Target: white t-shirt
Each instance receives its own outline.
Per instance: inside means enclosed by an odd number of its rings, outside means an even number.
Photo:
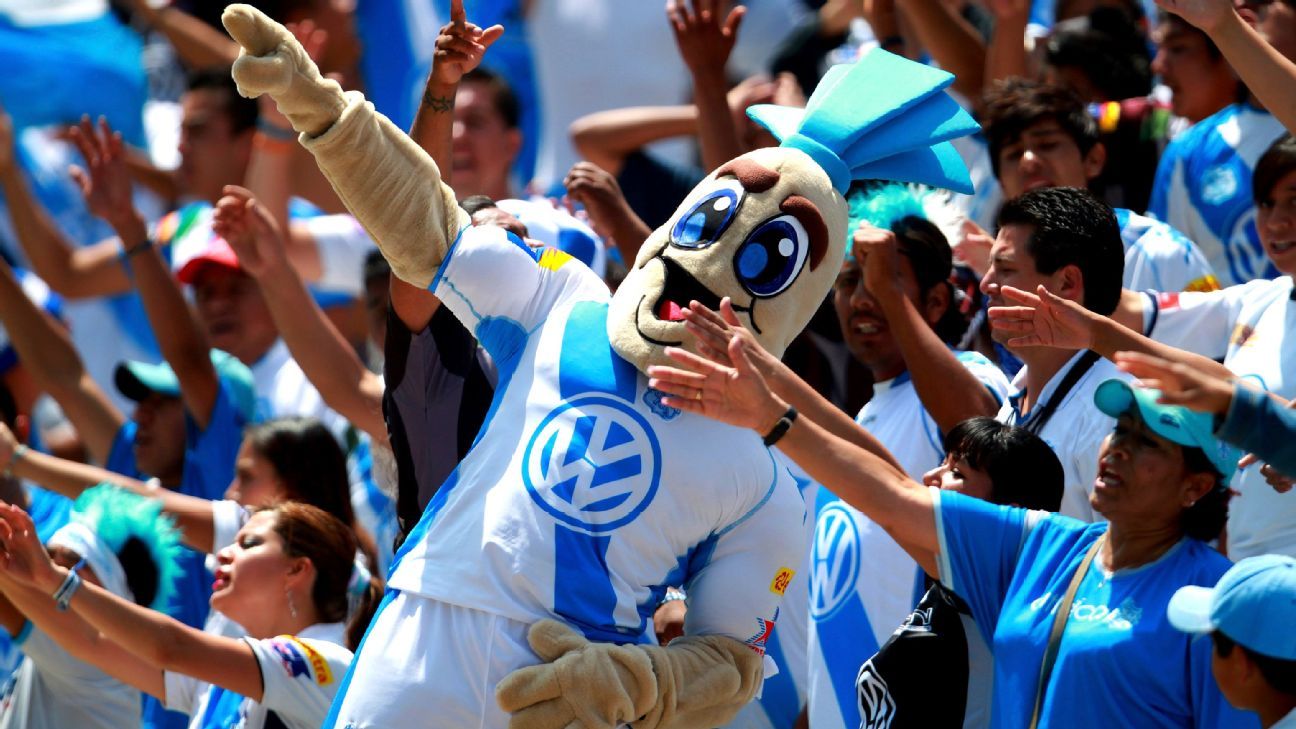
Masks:
[[[1119,207],[1115,211],[1125,249],[1124,288],[1141,291],[1149,290],[1166,291],[1214,290],[1220,286],[1214,272],[1198,247],[1184,235],[1167,224]]]
[[[430,288],[491,354],[500,372],[495,398],[476,444],[433,498],[397,556],[388,583],[397,590],[528,623],[547,616],[559,618],[595,641],[652,643],[651,613],[669,585],[683,585],[688,593],[687,634],[726,634],[763,653],[783,595],[776,587],[798,569],[805,552],[805,507],[794,479],[755,433],[662,406],[660,393],[647,387],[647,377],[613,351],[607,337],[608,289],[587,267],[554,249],[534,250],[499,227],[464,228]]]
[[[860,719],[854,681],[861,665],[878,650],[914,609],[917,564],[882,528],[826,489],[819,490],[816,501],[816,528],[811,549],[810,592],[810,657],[808,683],[808,712],[811,726],[850,729],[859,726]],[[907,371],[892,380],[874,383],[872,399],[862,408],[856,420],[893,453],[910,477],[918,481],[945,458],[941,432],[920,400]],[[957,352],[958,359],[1001,402],[1007,395],[1009,384],[1003,373],[987,359],[975,352]]]
[[[1103,413],[1095,406],[1093,396],[1098,386],[1110,379],[1133,380],[1131,376],[1121,371],[1110,361],[1100,357],[1066,394],[1046,424],[1037,433],[1055,452],[1062,464],[1064,476],[1064,490],[1059,513],[1088,522],[1100,519],[1089,504],[1089,496],[1092,492],[1098,469],[1099,450],[1103,440],[1115,428],[1115,419]],[[1028,426],[1029,422],[1052,397],[1071,367],[1075,366],[1084,353],[1079,351],[1049,380],[1040,396],[1036,397],[1030,413],[1023,417],[1018,408],[1028,368],[1021,369],[1013,382],[1014,393],[1004,404],[996,418],[1006,424]]]
[[[327,406],[319,392],[306,376],[282,339],[278,339],[266,353],[250,367],[253,377],[256,396],[256,414],[259,421],[288,416],[306,416],[318,418],[332,433],[340,436],[348,426],[347,421],[339,414]]]
[[[1292,301],[1293,280],[1286,276],[1271,280],[1259,280],[1218,291],[1149,296],[1146,318],[1150,321],[1152,339],[1222,361],[1233,373],[1289,400],[1296,395],[1296,302]],[[1296,500],[1272,490],[1254,465],[1235,476],[1229,486],[1239,493],[1229,503],[1228,553],[1235,560],[1270,552],[1296,556]]]
[[[141,693],[92,666],[73,657],[29,621],[14,640],[26,656],[0,697],[0,729],[116,729],[139,726],[141,719]]]
[[[345,627],[339,623],[312,625],[296,636],[286,635],[268,639],[243,638],[256,656],[263,682],[263,697],[259,703],[189,676],[168,671],[164,673],[167,708],[190,714],[190,729],[203,729],[209,726],[228,726],[240,729],[263,729],[269,712],[274,712],[288,729],[316,729],[323,724],[333,699],[350,665],[352,653],[344,647]]]

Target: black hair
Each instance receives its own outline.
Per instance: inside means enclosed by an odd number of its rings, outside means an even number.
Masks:
[[[159,577],[158,568],[149,549],[141,539],[132,536],[127,539],[116,554],[124,572],[127,584],[137,604],[147,606],[153,602],[157,593]]]
[[[1214,487],[1191,506],[1184,510],[1181,516],[1181,526],[1187,536],[1203,541],[1210,541],[1218,538],[1226,524],[1231,493],[1223,483],[1223,475],[1200,447],[1182,446],[1183,457],[1186,471],[1191,474],[1210,474],[1214,480]]]
[[[953,256],[948,241],[938,226],[924,218],[911,215],[894,222],[891,227],[896,236],[899,252],[909,260],[922,298],[935,287],[942,286],[946,288],[948,304],[940,319],[933,325],[933,329],[943,342],[952,344],[960,340],[968,322],[959,309],[950,279],[953,268]]]
[[[982,127],[988,142],[991,163],[995,176],[999,175],[999,159],[1003,148],[1017,142],[1028,128],[1042,121],[1053,120],[1075,142],[1083,158],[1099,141],[1099,131],[1096,123],[1083,101],[1071,90],[1058,85],[1018,78],[1011,78],[997,82],[983,97]]]
[[[1273,690],[1296,699],[1296,661],[1276,658],[1255,651],[1239,643],[1221,631],[1216,630],[1211,633],[1212,642],[1216,653],[1222,658],[1228,657],[1235,647],[1243,651],[1249,660],[1256,665],[1265,680]]]
[[[1003,505],[1015,505],[1030,509],[1056,511],[1060,508],[1064,487],[1064,472],[1057,455],[1041,438],[1023,428],[1004,424],[990,417],[980,416],[961,421],[944,436],[943,446],[946,453],[964,458],[971,467],[987,472],[992,484],[990,502]]]
[[[12,430],[15,426],[16,420],[18,415],[18,411],[15,399],[9,387],[0,380],[0,420]]]
[[[1113,6],[1100,6],[1084,17],[1070,19],[1058,24],[1046,46],[1046,63],[1056,68],[1074,68],[1083,73],[1105,101],[1147,96],[1152,90],[1151,60],[1146,39],[1137,27],[1131,13],[1124,8]]]
[[[367,284],[382,279],[389,278],[391,270],[390,265],[380,250],[374,250],[367,254],[362,267],[363,276],[362,280]]]
[[[1170,24],[1175,25],[1177,30],[1187,31],[1201,38],[1205,45],[1208,55],[1215,61],[1223,60],[1223,53],[1208,34],[1185,20],[1179,16],[1161,9],[1157,14],[1157,20],[1159,24]]]
[[[1285,134],[1272,144],[1257,161],[1252,178],[1252,192],[1257,206],[1264,206],[1272,195],[1275,188],[1283,177],[1296,169],[1296,139],[1290,134]]]
[[[351,501],[349,476],[346,456],[334,435],[316,418],[299,416],[279,418],[248,427],[244,436],[257,454],[270,462],[286,491],[283,501],[294,501],[317,507],[352,527],[360,541],[361,549],[373,561],[377,549],[372,537],[357,521]]]
[[[498,207],[493,199],[486,195],[471,195],[460,202],[459,206],[471,216],[482,210]]]
[[[501,75],[482,67],[478,67],[465,74],[461,80],[461,84],[472,83],[479,83],[488,86],[491,91],[494,109],[500,114],[507,128],[516,129],[520,126],[521,110],[521,105],[517,95],[505,79]]]
[[[258,105],[256,100],[243,97],[239,94],[229,67],[213,67],[191,71],[188,75],[186,88],[189,92],[204,90],[220,92],[224,98],[223,109],[230,121],[231,133],[236,134],[255,128],[258,118]]]
[[[1116,309],[1121,294],[1124,264],[1124,247],[1116,218],[1111,208],[1080,188],[1056,187],[1033,190],[1006,202],[999,213],[998,224],[1000,228],[1010,225],[1030,226],[1031,230],[1026,247],[1039,274],[1049,275],[1068,265],[1076,265],[1083,278],[1084,293],[1083,306],[1097,314],[1108,316]]]

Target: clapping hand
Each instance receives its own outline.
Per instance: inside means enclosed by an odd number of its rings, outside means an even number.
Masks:
[[[741,5],[731,8],[727,14],[723,14],[723,6],[729,4],[724,0],[667,0],[666,13],[674,33],[677,45],[684,63],[695,76],[700,73],[724,74],[724,70],[737,38],[738,28],[747,9]]]
[[[0,572],[7,579],[39,589],[51,595],[62,582],[64,576],[50,558],[40,541],[34,524],[29,515],[20,508],[11,504],[0,502]]]
[[[1017,347],[1039,346],[1081,350],[1092,348],[1094,318],[1102,318],[1077,303],[1054,295],[1041,285],[1035,294],[1005,285],[999,290],[1004,298],[1017,302],[1019,306],[993,306],[987,311],[993,329],[1016,335],[1005,344]]]
[[[132,202],[132,182],[125,161],[124,145],[120,133],[113,131],[104,117],[100,117],[96,127],[86,115],[79,124],[70,128],[69,137],[79,150],[85,161],[85,168],[74,165],[68,170],[79,188],[91,213],[107,221],[118,229],[137,215]]]
[[[254,198],[251,192],[239,186],[228,185],[223,189],[224,195],[217,204],[213,219],[213,231],[228,242],[238,257],[240,266],[256,279],[288,265],[282,233],[269,211]]]
[[[756,369],[738,338],[733,338],[727,348],[727,355],[733,366],[726,366],[675,347],[666,348],[666,354],[683,367],[649,366],[649,386],[666,394],[662,404],[765,434],[776,424],[789,406],[772,393],[764,378]]]

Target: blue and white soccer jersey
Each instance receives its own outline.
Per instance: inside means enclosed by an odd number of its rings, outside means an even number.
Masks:
[[[1125,250],[1123,286],[1128,289],[1140,291],[1211,291],[1220,287],[1215,273],[1196,244],[1168,224],[1123,208],[1116,208],[1115,212]]]
[[[809,718],[811,727],[856,729],[861,723],[854,681],[861,667],[903,622],[913,609],[917,564],[881,527],[826,489],[820,489],[816,501],[816,528],[811,548],[810,589],[810,618]],[[922,404],[907,372],[892,380],[874,384],[874,396],[860,412],[856,420],[892,452],[911,478],[918,479],[945,459],[941,432]],[[1001,371],[979,353],[961,352],[956,356],[1000,401],[1006,397],[1010,385]]]
[[[243,638],[255,656],[263,683],[263,696],[258,702],[183,674],[167,671],[163,673],[167,707],[190,715],[190,729],[262,729],[281,726],[287,729],[317,729],[321,724],[351,662],[352,654],[345,646],[345,627],[341,623],[314,624],[296,635],[283,635],[267,639]]]
[[[1292,301],[1293,279],[1285,276],[1269,281],[1258,281],[1213,292],[1164,294],[1149,298],[1152,339],[1219,360],[1238,376],[1287,399],[1296,398],[1296,302]],[[1234,560],[1265,553],[1296,555],[1296,500],[1272,490],[1254,466],[1236,475],[1230,486],[1239,493],[1229,503],[1228,554]]]
[[[724,729],[792,729],[807,704],[809,629],[809,551],[785,590],[776,630],[769,638],[766,650],[778,670],[777,674],[767,677],[758,698],[743,708]],[[775,451],[799,485],[805,504],[813,504],[822,488],[792,461]],[[814,524],[808,518],[803,532],[807,545],[813,537]]]
[[[1064,490],[1061,505],[1058,513],[1088,522],[1100,519],[1090,506],[1089,499],[1098,470],[1099,449],[1103,440],[1115,427],[1115,419],[1103,413],[1094,405],[1093,394],[1099,385],[1110,379],[1133,380],[1130,375],[1121,371],[1109,360],[1099,358],[1066,394],[1048,421],[1036,434],[1052,448],[1063,466]],[[1015,394],[1005,402],[995,419],[1010,425],[1028,426],[1043,404],[1051,399],[1070,368],[1076,365],[1084,353],[1077,353],[1049,381],[1034,401],[1031,412],[1024,417],[1019,408],[1027,370],[1023,368],[1013,380]]]
[[[430,288],[475,335],[497,364],[500,384],[477,443],[435,496],[398,554],[388,582],[406,606],[399,613],[380,610],[370,635],[390,634],[394,623],[439,602],[526,625],[548,616],[562,620],[591,639],[622,643],[652,643],[651,617],[668,585],[684,585],[689,596],[685,632],[731,636],[762,653],[778,617],[783,589],[803,560],[806,511],[794,479],[753,433],[665,407],[645,376],[612,350],[607,335],[608,290],[597,276],[562,252],[533,250],[499,227],[464,228]],[[394,665],[386,645],[359,652],[349,686],[334,713],[335,724],[394,725],[419,707],[453,705],[491,721],[494,699],[455,694],[418,678],[419,666]],[[477,642],[480,636],[462,635],[459,642],[439,644],[433,654],[408,657],[439,672],[459,670],[460,642]],[[510,671],[538,661],[525,646],[494,654],[490,671]],[[405,626],[401,635],[435,629],[421,624]],[[394,691],[400,697],[393,702],[376,694]]]
[[[1252,175],[1257,160],[1285,130],[1271,114],[1243,104],[1233,104],[1199,122],[1171,142],[1159,162],[1148,213],[1171,225],[1197,244],[1225,287],[1259,278],[1271,278],[1279,274],[1267,259],[1255,227],[1255,208],[1252,191]]]

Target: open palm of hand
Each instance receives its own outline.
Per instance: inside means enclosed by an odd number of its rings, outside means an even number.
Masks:
[[[23,510],[11,504],[0,502],[0,568],[8,579],[25,584],[35,586],[47,585],[57,581],[56,568],[39,540],[34,523]]]
[[[89,117],[83,117],[80,124],[70,129],[69,136],[80,152],[86,164],[85,168],[74,167],[71,171],[92,214],[111,222],[129,214],[133,210],[131,178],[125,163],[123,142],[119,133],[112,131],[105,118],[100,118],[97,127],[91,123]]]

